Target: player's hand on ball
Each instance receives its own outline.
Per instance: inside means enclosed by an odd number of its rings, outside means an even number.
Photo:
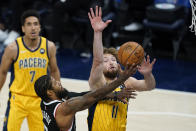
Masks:
[[[121,65],[118,65],[119,69],[119,77],[121,77],[121,78],[126,80],[127,79],[131,76],[135,74],[137,70],[137,64],[136,66],[134,62],[131,66],[127,61],[126,67],[125,65],[125,70],[123,71],[120,66]]]

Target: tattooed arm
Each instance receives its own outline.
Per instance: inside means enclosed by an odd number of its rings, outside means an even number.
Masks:
[[[61,104],[60,104],[56,111],[56,116],[55,118],[57,123],[60,128],[64,130],[67,129],[71,126],[74,116],[77,111],[80,111],[85,109],[89,107],[97,101],[103,98],[109,93],[122,84],[129,76],[133,75],[136,71],[137,70],[135,66],[130,66],[129,68],[125,69],[125,71],[120,74],[118,78],[118,79],[107,85],[106,85],[103,87],[93,90],[85,95],[69,99]]]

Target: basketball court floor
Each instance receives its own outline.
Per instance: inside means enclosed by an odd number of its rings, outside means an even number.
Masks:
[[[154,89],[156,90],[145,92],[138,92],[137,98],[130,100],[129,104],[129,108],[127,122],[127,131],[196,131],[196,93],[191,93],[179,91],[175,91],[159,89]],[[84,80],[68,79],[62,78],[62,83],[64,87],[72,91],[76,91],[77,92],[89,90],[88,82]],[[8,94],[8,85],[10,74],[8,74],[6,82],[0,94],[0,130],[2,130],[4,116],[7,104]],[[88,111],[87,110],[76,113],[76,121],[77,131],[87,131],[87,117]],[[25,119],[22,125],[21,131],[28,131],[27,121]]]

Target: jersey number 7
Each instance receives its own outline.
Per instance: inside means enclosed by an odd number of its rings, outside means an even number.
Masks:
[[[33,82],[35,75],[35,71],[30,71],[31,79],[30,81]]]

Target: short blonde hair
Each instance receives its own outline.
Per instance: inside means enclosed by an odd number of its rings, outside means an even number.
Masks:
[[[115,48],[111,47],[109,48],[104,48],[103,54],[109,54],[113,55],[116,59],[117,60],[118,60],[117,56],[118,52]]]

